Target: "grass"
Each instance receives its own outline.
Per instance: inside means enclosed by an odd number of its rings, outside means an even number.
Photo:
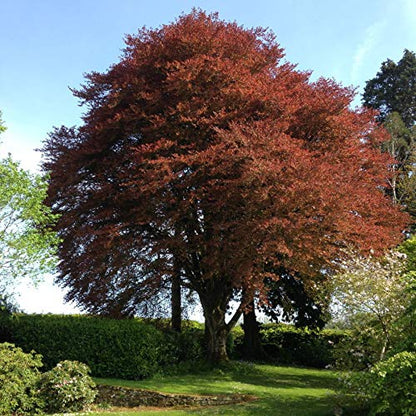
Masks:
[[[141,381],[128,381],[112,379],[96,379],[98,383],[150,389],[168,393],[207,394],[218,394],[239,393],[257,396],[258,400],[238,405],[191,409],[136,410],[132,411],[106,411],[91,413],[87,415],[104,416],[108,415],[117,416],[131,416],[136,414],[142,416],[176,416],[197,415],[270,416],[325,416],[334,415],[335,404],[334,399],[337,382],[337,373],[332,371],[267,365],[254,365],[234,364],[223,370],[214,370],[191,374],[161,377],[161,376]]]

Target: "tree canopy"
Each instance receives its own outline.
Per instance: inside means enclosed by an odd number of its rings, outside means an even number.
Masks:
[[[226,335],[254,296],[265,297],[264,280],[280,278],[270,270],[280,269],[314,277],[318,269],[331,268],[340,248],[352,244],[360,251],[380,250],[399,241],[408,218],[383,195],[388,175],[389,156],[379,151],[380,143],[387,138],[385,131],[377,126],[372,110],[350,110],[353,91],[324,78],[310,83],[308,73],[298,71],[283,59],[284,55],[273,34],[261,28],[248,29],[220,20],[217,15],[195,10],[158,29],[143,29],[133,36],[127,36],[124,56],[105,73],[88,73],[86,85],[74,92],[88,108],[80,128],[61,127],[52,132],[44,147],[44,169],[50,173],[49,204],[55,213],[61,214],[57,228],[62,239],[59,283],[69,288],[68,298],[76,301],[88,311],[102,313],[115,308],[126,314],[134,314],[140,301],[167,286],[175,267],[179,272],[183,285],[197,292],[202,305],[209,337],[210,357],[215,360],[226,358],[225,345]],[[231,299],[239,300],[239,306],[233,315],[226,321]]]
[[[376,109],[380,112],[379,117],[381,121],[385,120],[388,114],[394,112],[398,113],[408,128],[414,126],[416,119],[416,57],[415,53],[406,49],[403,54],[403,57],[396,63],[389,59],[382,63],[380,70],[375,77],[367,82],[365,88],[363,96],[363,102],[365,106]]]
[[[382,150],[390,153],[395,160],[391,165],[392,175],[390,181],[391,188],[389,192],[394,202],[403,205],[414,219],[416,215],[415,172],[416,148],[416,55],[409,50],[405,50],[402,58],[397,64],[389,59],[382,63],[380,70],[374,78],[367,81],[363,96],[364,105],[379,111],[378,120],[381,121],[390,135],[390,140],[382,144]]]
[[[25,276],[29,276],[35,281],[43,274],[54,269],[56,260],[55,253],[57,242],[57,235],[51,228],[56,217],[43,202],[46,197],[47,182],[42,176],[30,173],[22,168],[9,156],[0,160],[0,292],[6,292],[12,288],[19,279]],[[0,129],[6,130],[0,122]]]

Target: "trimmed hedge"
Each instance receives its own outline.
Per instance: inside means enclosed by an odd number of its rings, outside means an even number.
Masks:
[[[84,362],[91,368],[92,375],[98,377],[109,377],[127,379],[141,379],[159,372],[171,373],[179,363],[203,360],[206,356],[205,341],[203,325],[191,322],[186,325],[182,333],[178,334],[163,328],[158,320],[153,321],[136,319],[118,320],[82,315],[77,316],[59,315],[34,315],[17,314],[0,317],[0,342],[12,342],[26,351],[34,350],[43,355],[45,370],[53,368],[59,361],[68,360]],[[298,329],[290,325],[278,324],[264,324],[260,331],[262,343],[270,361],[282,364],[323,368],[334,364],[334,346],[345,341],[346,332],[333,330],[311,331],[307,329]],[[227,347],[230,355],[234,358],[242,358],[243,329],[236,327],[231,333],[227,341]]]
[[[116,320],[86,316],[36,315],[23,315],[17,314],[7,319],[3,318],[0,322],[0,341],[12,342],[26,351],[35,350],[44,357],[44,367],[49,370],[62,360],[68,360],[84,362],[90,367],[93,375],[99,377],[117,377],[127,379],[139,379],[150,376],[156,372],[162,366],[169,364],[169,360],[176,360],[169,352],[169,346],[163,333],[151,325],[146,324],[134,319],[128,320]]]
[[[261,342],[265,352],[269,360],[280,364],[291,365],[297,365],[309,367],[322,368],[334,365],[336,358],[334,352],[337,345],[344,342],[348,337],[347,332],[339,330],[322,330],[318,331],[305,328],[297,328],[291,325],[271,323],[261,325],[260,332]],[[236,356],[241,356],[244,333],[240,328],[234,331]]]

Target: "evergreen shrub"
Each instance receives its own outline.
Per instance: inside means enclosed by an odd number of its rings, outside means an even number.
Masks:
[[[40,413],[42,408],[42,400],[37,396],[38,383],[40,374],[39,369],[42,365],[41,356],[33,352],[25,353],[20,349],[9,343],[2,343],[0,346],[0,415],[13,415],[36,414]]]

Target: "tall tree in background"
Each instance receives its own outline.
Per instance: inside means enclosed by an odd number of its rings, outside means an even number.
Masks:
[[[390,140],[386,142],[382,145],[382,150],[391,154],[395,160],[391,165],[392,174],[390,180],[390,193],[394,203],[403,205],[410,214],[414,217],[416,216],[416,199],[415,190],[416,180],[415,176],[416,140],[416,127],[408,128],[405,124],[397,111],[387,115],[383,124],[390,135]]]
[[[402,58],[397,64],[389,59],[382,63],[380,70],[374,78],[367,81],[363,95],[363,105],[378,110],[379,114],[378,118],[390,134],[391,139],[383,145],[382,150],[389,152],[394,158],[396,162],[391,164],[392,174],[390,181],[391,189],[390,193],[394,203],[402,204],[411,215],[416,219],[416,183],[415,174],[416,146],[416,54],[406,49]]]
[[[0,160],[0,298],[6,299],[8,292],[13,292],[13,288],[22,278],[27,276],[36,282],[44,273],[52,271],[57,263],[55,255],[57,243],[56,234],[51,229],[56,218],[43,203],[46,196],[47,183],[43,177],[24,170],[9,156]],[[5,130],[0,118],[0,132]]]
[[[180,276],[182,285],[197,293],[204,312],[210,358],[214,361],[226,360],[226,336],[255,296],[263,300],[267,294],[263,280],[280,278],[268,265],[304,276],[314,276],[312,272],[333,265],[332,260],[343,246],[352,244],[360,251],[379,250],[398,242],[407,217],[383,195],[389,157],[377,150],[386,135],[375,123],[373,111],[353,111],[348,107],[354,93],[327,79],[309,83],[309,75],[282,61],[283,52],[270,32],[260,29],[246,29],[200,11],[195,11],[155,30],[142,29],[136,36],[127,36],[123,58],[104,73],[92,73],[87,76],[87,84],[74,94],[89,108],[79,129],[62,127],[55,130],[45,144],[44,169],[50,172],[49,204],[60,217],[58,228],[62,241],[59,283],[69,288],[68,297],[89,311],[103,313],[117,305],[123,313],[135,313],[141,301],[168,286],[174,273]],[[238,300],[238,308],[227,318],[231,299]]]
[[[389,114],[397,111],[407,128],[413,127],[416,120],[416,57],[415,53],[406,49],[401,59],[397,64],[393,61],[389,59],[382,63],[380,70],[375,77],[367,82],[363,94],[363,104],[368,107],[375,109],[379,111],[379,120],[384,122]]]

